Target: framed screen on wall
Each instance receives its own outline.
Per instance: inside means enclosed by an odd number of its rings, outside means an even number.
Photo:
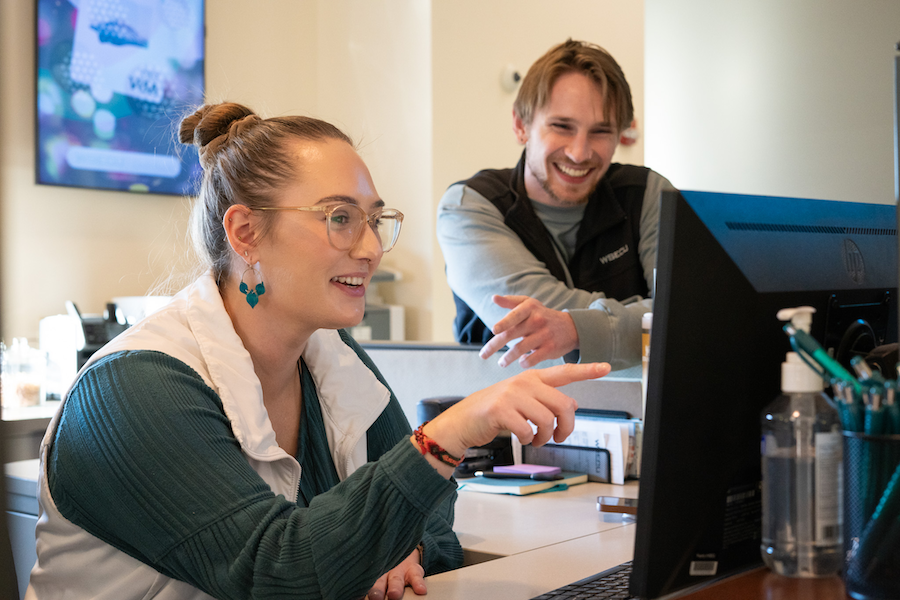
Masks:
[[[190,110],[204,101],[204,0],[37,0],[36,5],[36,106],[37,136],[36,179],[41,184],[180,195],[191,194],[199,167],[195,148],[177,143],[176,129],[179,121]]]

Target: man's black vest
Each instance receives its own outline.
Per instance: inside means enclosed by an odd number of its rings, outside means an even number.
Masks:
[[[649,168],[613,163],[589,198],[576,239],[576,249],[567,266],[576,288],[592,292],[603,292],[607,297],[621,300],[635,295],[648,296],[648,290],[638,252],[640,220]],[[536,214],[524,187],[524,154],[514,169],[484,170],[463,183],[489,200],[504,216],[504,223],[520,237],[525,245],[548,269],[559,280],[566,281],[565,272],[557,257],[550,234]],[[454,323],[457,341],[464,343],[483,344],[494,336],[468,305],[454,293],[457,313]]]

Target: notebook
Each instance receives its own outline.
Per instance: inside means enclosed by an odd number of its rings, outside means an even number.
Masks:
[[[516,478],[496,479],[478,476],[461,480],[458,490],[488,493],[516,495],[521,496],[551,490],[563,490],[572,485],[583,483],[588,480],[587,474],[564,471],[560,473],[564,478],[555,480],[534,480],[526,478]]]

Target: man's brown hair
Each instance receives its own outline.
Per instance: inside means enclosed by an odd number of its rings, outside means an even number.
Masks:
[[[617,130],[622,131],[630,127],[633,117],[633,106],[630,88],[620,66],[608,52],[595,44],[570,39],[565,42],[553,47],[531,66],[523,80],[514,104],[514,112],[525,125],[530,125],[536,112],[548,104],[553,86],[560,75],[571,72],[583,73],[596,83],[604,100],[605,118],[614,118]]]

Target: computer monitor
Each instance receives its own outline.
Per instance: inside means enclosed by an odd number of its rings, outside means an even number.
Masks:
[[[663,195],[661,220],[635,549],[630,593],[643,598],[656,598],[760,565],[761,508],[760,411],[780,393],[780,365],[791,346],[775,314],[780,308],[810,305],[816,309],[811,334],[847,366],[851,357],[897,339],[896,292],[898,274],[895,206],[684,191]]]

